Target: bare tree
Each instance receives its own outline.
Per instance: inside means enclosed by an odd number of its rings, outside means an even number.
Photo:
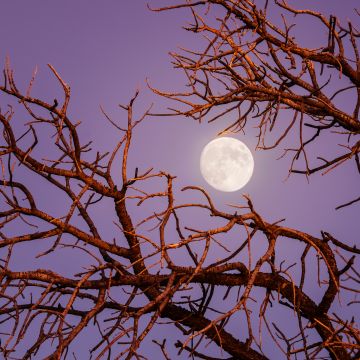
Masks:
[[[166,359],[171,358],[170,345],[156,335],[160,327],[177,328],[179,353],[202,359],[214,359],[205,346],[209,342],[223,350],[223,357],[229,359],[267,359],[264,342],[272,342],[286,358],[307,358],[356,359],[360,353],[360,335],[354,319],[349,319],[341,312],[334,313],[332,307],[340,293],[352,308],[357,304],[359,274],[354,267],[355,257],[360,250],[323,231],[320,238],[282,225],[282,221],[271,223],[258,213],[249,197],[232,213],[221,212],[203,189],[192,185],[183,189],[201,195],[204,200],[177,204],[174,199],[173,176],[165,172],[137,169],[129,175],[128,157],[135,128],[151,114],[150,109],[137,119],[133,113],[138,93],[122,108],[127,118],[119,123],[103,112],[106,118],[122,136],[110,153],[101,153],[81,140],[77,124],[67,114],[71,89],[50,64],[50,69],[63,88],[64,100],[49,103],[31,96],[32,81],[25,92],[17,88],[12,70],[7,63],[0,91],[5,96],[16,99],[29,118],[24,133],[17,133],[13,125],[18,111],[11,106],[1,110],[0,118],[3,129],[0,151],[2,167],[0,225],[0,247],[7,251],[1,259],[1,351],[4,358],[38,358],[45,348],[48,352],[47,359],[67,358],[69,348],[79,334],[91,326],[99,332],[98,341],[88,346],[91,357],[96,359],[147,358],[141,345],[146,337],[151,337]],[[193,32],[210,32],[214,36],[205,52],[183,55],[174,54],[175,63],[188,74],[191,92],[187,94],[161,94],[190,106],[190,110],[176,110],[175,114],[185,114],[198,120],[218,108],[222,109],[212,120],[229,111],[239,111],[239,118],[226,131],[243,130],[248,118],[259,119],[259,146],[266,148],[264,141],[267,129],[271,130],[284,106],[294,112],[294,117],[275,145],[276,147],[296,122],[300,123],[300,147],[296,149],[294,159],[305,153],[306,145],[330,128],[339,128],[346,133],[350,143],[345,154],[314,168],[306,166],[305,173],[328,169],[352,158],[358,163],[359,143],[354,140],[360,129],[358,118],[359,101],[356,97],[353,113],[349,115],[331,102],[340,91],[359,90],[359,63],[356,42],[358,34],[352,25],[342,29],[334,17],[329,21],[315,12],[294,10],[284,2],[276,4],[288,12],[316,17],[329,30],[329,42],[321,49],[311,50],[299,47],[291,35],[291,26],[284,20],[284,30],[277,27],[266,18],[266,6],[260,10],[250,1],[233,1],[209,0],[174,6],[169,8],[190,7],[194,18]],[[88,257],[88,267],[77,274],[57,273],[50,268],[12,271],[12,257],[21,243],[44,242],[52,244],[37,257],[45,257],[68,248]],[[19,168],[66,197],[67,211],[59,216],[57,208],[45,209],[38,205],[40,196],[18,175]],[[317,78],[326,72],[328,66],[346,76],[352,82],[351,89],[340,89],[329,97]],[[110,239],[106,237],[94,210],[102,203],[106,204],[120,235]],[[300,243],[303,249],[296,264],[280,263],[276,256],[276,246],[285,246],[284,241],[289,244]],[[217,29],[205,24],[204,17],[195,11],[202,5],[222,7],[225,11]],[[213,226],[205,229],[189,227],[182,219],[184,212],[211,216]],[[272,319],[278,311],[288,312],[293,321],[291,334]],[[343,39],[349,39],[355,55],[356,69],[344,53]],[[35,326],[35,338],[23,355],[17,351]],[[307,123],[316,133],[308,141],[302,138],[302,129]],[[232,234],[235,244],[230,250],[219,238]],[[178,254],[186,255],[193,265],[179,265]],[[322,299],[316,302],[306,288],[316,288]],[[221,248],[216,261],[210,261],[210,248]],[[317,277],[312,274],[309,262],[317,264]],[[157,191],[149,190],[149,182],[158,182]],[[222,308],[216,299],[224,288]],[[137,209],[146,214],[136,224],[134,219],[139,217]],[[219,86],[224,87],[222,95],[214,95]],[[120,160],[121,179],[115,169]],[[296,268],[300,276],[293,277]],[[239,327],[239,315],[244,321]],[[248,110],[239,109],[247,104]]]
[[[192,11],[193,23],[185,29],[203,37],[206,41],[204,51],[183,49],[182,53],[171,52],[175,67],[183,70],[187,78],[188,92],[168,93],[152,88],[157,93],[184,105],[165,115],[184,115],[198,121],[205,119],[210,123],[228,116],[235,120],[226,126],[220,134],[243,132],[249,122],[259,128],[257,149],[269,150],[279,146],[294,127],[299,137],[299,147],[285,149],[284,154],[293,153],[290,169],[290,173],[312,174],[319,171],[326,172],[353,158],[360,174],[360,142],[358,138],[360,130],[359,114],[360,104],[360,61],[358,45],[359,31],[350,21],[343,27],[334,15],[329,18],[316,11],[295,9],[284,0],[266,1],[242,0],[210,0],[190,2],[152,10],[157,11],[172,10],[187,7]],[[312,165],[306,151],[309,145],[314,142],[324,133],[330,131],[336,132],[343,135],[342,154],[329,160],[318,154],[318,164]],[[319,25],[315,31],[329,34],[326,43],[320,44],[315,48],[307,48],[300,45],[302,41],[296,37],[308,22]],[[342,105],[344,99],[339,97],[344,94],[353,101],[352,107]],[[294,169],[295,160],[304,160],[304,169]],[[277,133],[277,138],[270,136],[270,132]],[[354,9],[355,15],[359,16],[359,12]],[[277,13],[279,19],[273,19]],[[360,197],[350,202],[359,201]],[[266,141],[268,136],[272,142]]]

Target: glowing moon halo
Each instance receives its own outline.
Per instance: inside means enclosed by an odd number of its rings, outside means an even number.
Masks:
[[[253,157],[248,147],[242,142],[234,138],[226,137],[220,137],[209,142],[202,151],[200,159],[200,171],[206,181],[213,187],[218,190],[226,192],[231,192],[239,190],[247,184],[253,174],[254,164]]]

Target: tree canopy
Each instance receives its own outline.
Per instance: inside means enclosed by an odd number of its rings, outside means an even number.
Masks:
[[[1,296],[0,319],[2,328],[0,350],[4,359],[35,358],[44,348],[48,350],[47,359],[69,358],[69,348],[79,334],[92,326],[98,335],[89,346],[89,356],[96,359],[151,358],[142,345],[149,338],[158,345],[164,359],[174,358],[173,347],[177,349],[177,357],[215,359],[214,352],[220,349],[223,359],[266,359],[278,354],[278,358],[297,359],[357,359],[360,353],[360,336],[355,317],[356,298],[360,279],[354,263],[360,250],[346,239],[337,239],[329,232],[319,229],[319,236],[289,226],[282,220],[273,222],[258,212],[250,195],[226,212],[215,204],[207,191],[195,184],[181,190],[194,194],[194,201],[178,203],[173,184],[177,175],[149,168],[130,171],[129,158],[138,127],[157,116],[192,118],[197,121],[219,122],[230,113],[234,121],[225,125],[219,135],[246,131],[249,126],[256,126],[258,134],[257,150],[271,150],[282,145],[294,130],[300,142],[284,149],[284,155],[291,154],[289,172],[308,177],[317,172],[326,173],[351,161],[360,173],[359,151],[360,63],[358,48],[360,33],[353,23],[342,24],[333,14],[329,17],[315,11],[293,8],[287,1],[219,0],[202,0],[155,8],[152,3],[149,11],[162,12],[188,8],[192,21],[184,29],[204,38],[205,48],[171,53],[175,69],[183,70],[188,91],[161,89],[149,82],[151,90],[169,101],[169,108],[158,114],[151,107],[140,116],[134,115],[140,92],[135,93],[128,103],[121,105],[124,116],[120,123],[103,111],[104,117],[119,134],[119,141],[107,152],[101,152],[81,137],[81,125],[69,115],[70,87],[53,66],[48,67],[63,91],[63,98],[51,102],[31,96],[35,75],[24,92],[18,88],[13,70],[7,62],[0,91],[4,99],[16,99],[16,106],[1,104],[0,119],[3,128],[0,143],[1,184],[0,191],[0,247],[3,251],[0,264]],[[12,271],[12,257],[14,250],[23,243],[35,243],[40,241],[49,243],[48,249],[36,258],[43,258],[64,248],[82,252],[88,259],[87,269],[75,274],[53,272],[52,267]],[[56,202],[51,212],[38,205],[42,194],[27,184],[30,175],[53,192],[60,193],[67,205],[67,212],[59,215]],[[307,47],[295,35],[297,26],[303,26],[309,16],[327,35],[325,42],[315,47]],[[111,238],[105,237],[93,210],[102,206],[119,232]],[[334,132],[341,142],[341,153],[326,159],[326,150],[320,140],[328,132]],[[296,263],[278,261],[277,251],[294,243],[302,245]],[[161,330],[178,333],[178,341],[173,345],[155,335]],[[31,329],[35,329],[33,342],[22,355],[17,351]],[[354,192],[354,199],[346,199],[338,207],[358,206],[359,196]],[[184,220],[184,213],[199,221],[198,227],[189,227]],[[26,130],[20,133],[16,125],[26,111]],[[340,99],[344,94],[352,100],[354,106],[344,108]],[[200,221],[205,217],[211,219],[211,226],[203,228]],[[235,244],[230,248],[221,240],[230,236]],[[271,354],[263,347],[270,342],[275,350]],[[277,322],[282,316],[289,324],[285,328]],[[17,167],[22,167],[27,176],[18,176]],[[218,248],[215,259],[210,251],[214,246]],[[341,306],[335,305],[339,297],[343,299]],[[188,265],[178,261],[186,256]],[[349,308],[355,316],[348,317]]]

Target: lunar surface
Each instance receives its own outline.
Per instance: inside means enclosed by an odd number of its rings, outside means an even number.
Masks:
[[[200,162],[200,170],[205,180],[213,187],[218,190],[226,192],[231,192],[239,190],[247,184],[253,174],[254,164],[253,157],[248,147],[242,142],[234,138],[226,137],[221,137],[213,140],[206,145],[201,153]]]

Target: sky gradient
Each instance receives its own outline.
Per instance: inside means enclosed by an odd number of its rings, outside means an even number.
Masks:
[[[176,50],[178,46],[195,49],[204,47],[204,43],[197,37],[181,28],[191,19],[189,11],[181,9],[175,12],[155,13],[148,10],[146,1],[122,1],[90,2],[85,0],[53,2],[38,0],[26,1],[15,0],[3,2],[0,7],[2,14],[2,30],[0,34],[0,65],[5,66],[5,58],[9,57],[19,89],[26,89],[35,68],[37,68],[37,76],[32,95],[50,101],[61,94],[61,89],[47,66],[51,64],[71,87],[72,96],[69,111],[71,118],[82,122],[79,131],[84,142],[94,139],[93,149],[108,150],[117,142],[119,136],[104,119],[100,106],[113,118],[127,120],[117,105],[127,103],[136,90],[140,89],[140,95],[135,107],[136,114],[141,114],[153,103],[154,112],[163,112],[174,104],[155,95],[147,88],[146,78],[151,85],[163,90],[176,91],[184,87],[185,79],[181,71],[173,69],[168,52]],[[356,244],[359,231],[359,203],[336,212],[335,207],[358,196],[359,177],[352,161],[323,176],[319,173],[312,175],[309,182],[304,176],[294,174],[287,179],[290,158],[276,160],[282,153],[281,148],[273,151],[255,151],[256,141],[256,129],[249,127],[247,133],[233,135],[249,146],[255,159],[254,173],[249,183],[241,190],[233,193],[220,192],[210,187],[201,176],[199,165],[201,150],[232,119],[224,119],[211,124],[199,124],[183,117],[155,117],[148,118],[135,132],[129,162],[130,173],[135,168],[163,170],[177,176],[175,183],[176,201],[186,202],[192,199],[192,194],[179,192],[181,188],[188,185],[201,186],[208,191],[217,206],[230,212],[228,205],[244,203],[242,193],[249,194],[258,212],[270,222],[286,218],[286,225],[319,236],[321,230],[325,230],[349,245]],[[58,257],[36,260],[27,254],[25,246],[19,248],[13,268],[20,269],[29,266],[37,268],[50,264],[56,272],[70,262],[77,262],[76,256]],[[316,1],[319,10],[336,15],[342,19],[348,18],[358,1],[331,1]],[[61,213],[61,207],[54,211],[54,203],[62,204],[62,198],[54,198],[41,182],[33,182],[30,186],[40,194],[38,202],[45,209]],[[341,147],[336,147],[337,137],[329,135],[323,138],[317,146],[326,153],[342,154]],[[318,33],[310,25],[304,27],[301,36],[304,44],[326,35]],[[74,350],[85,357],[87,340],[80,337]],[[296,258],[299,248],[295,245],[292,249],[284,248],[279,250],[281,255]],[[305,8],[315,2],[307,0],[291,2]],[[149,353],[157,356],[159,349],[149,342]],[[14,126],[20,133],[26,119],[20,120]],[[297,137],[290,135],[285,144],[297,142]],[[152,6],[167,4],[163,1],[149,1]],[[5,107],[7,102],[0,94],[0,106]],[[106,206],[95,215],[106,214]],[[139,213],[133,216],[140,219],[144,214]],[[36,255],[40,250],[41,246],[33,250]],[[343,99],[345,108],[347,99]]]

